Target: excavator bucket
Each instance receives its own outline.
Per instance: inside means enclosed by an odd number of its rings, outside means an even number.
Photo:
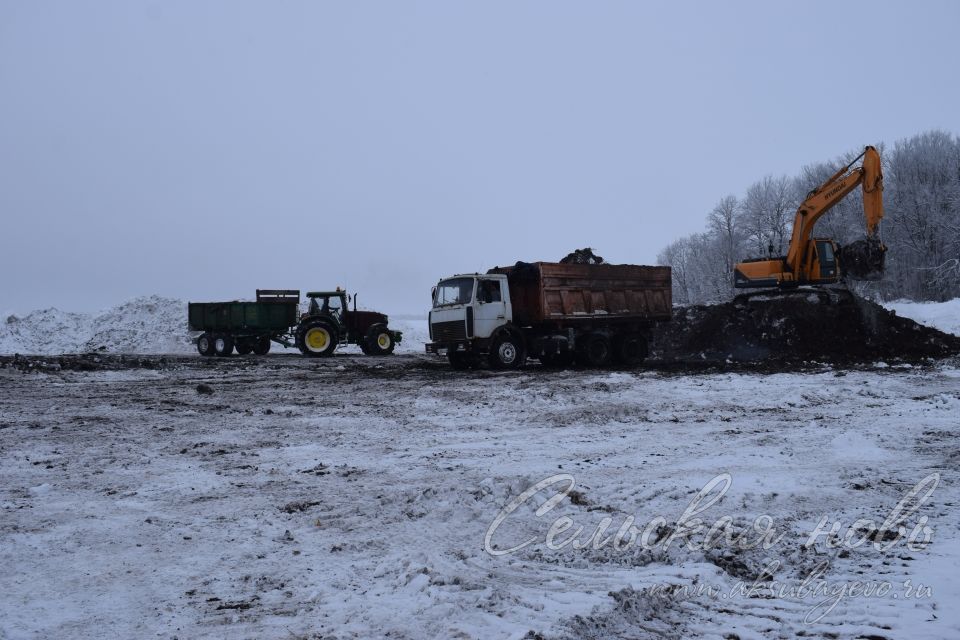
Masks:
[[[870,237],[864,240],[857,241],[842,247],[839,252],[840,264],[843,276],[856,280],[878,280],[882,278],[884,272],[885,254],[887,249],[877,237]]]

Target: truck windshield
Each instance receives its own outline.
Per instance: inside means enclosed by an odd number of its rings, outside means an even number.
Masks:
[[[464,278],[455,278],[441,282],[437,287],[434,302],[434,306],[438,306],[458,304],[465,304],[472,301],[474,278],[462,277]]]

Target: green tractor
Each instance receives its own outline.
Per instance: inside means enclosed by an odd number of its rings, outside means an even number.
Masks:
[[[307,356],[320,357],[331,356],[339,344],[357,344],[366,355],[390,355],[402,338],[401,332],[388,329],[388,317],[384,314],[371,311],[357,311],[356,306],[356,295],[353,296],[353,309],[349,309],[350,296],[339,288],[335,291],[317,292],[307,292],[306,296],[310,301],[308,310],[300,319],[295,331],[295,343],[298,349]]]

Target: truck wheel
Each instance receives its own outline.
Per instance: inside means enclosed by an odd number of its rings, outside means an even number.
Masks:
[[[648,353],[648,348],[646,338],[638,334],[628,334],[618,338],[615,351],[616,358],[619,363],[629,366],[635,366],[641,363]]]
[[[395,346],[393,336],[388,329],[386,325],[380,324],[374,324],[368,331],[365,340],[366,346],[370,355],[389,355],[393,353]]]
[[[448,360],[451,366],[455,370],[465,370],[476,366],[476,359],[471,355],[464,352],[460,352],[452,350],[448,350],[447,355]]]
[[[250,354],[253,350],[253,346],[252,342],[248,339],[243,339],[241,340],[237,340],[235,347],[236,350],[239,355],[246,355]]]
[[[326,357],[332,355],[337,346],[336,331],[326,320],[316,319],[303,324],[297,331],[296,342],[297,346],[304,355],[315,357]]]
[[[613,352],[612,346],[608,336],[601,333],[594,333],[587,336],[581,343],[581,349],[579,354],[579,358],[585,365],[599,368],[608,366],[612,362]]]
[[[197,340],[197,348],[199,353],[203,356],[214,356],[214,348],[212,336],[207,333],[203,333]]]
[[[215,336],[213,340],[214,351],[215,355],[222,357],[230,356],[234,349],[234,342],[233,337],[221,335],[219,336]]]
[[[494,339],[489,355],[490,366],[495,369],[505,370],[519,368],[523,363],[525,359],[522,342],[509,333],[505,333]]]
[[[253,345],[253,352],[257,355],[266,355],[270,351],[271,345],[271,341],[269,337],[263,336],[256,339],[256,341]]]

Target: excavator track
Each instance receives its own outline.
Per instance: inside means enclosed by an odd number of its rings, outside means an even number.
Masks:
[[[811,285],[788,288],[776,288],[758,289],[736,295],[733,299],[734,304],[748,304],[752,302],[787,299],[792,298],[805,298],[811,303],[839,305],[848,302],[854,294],[842,283],[827,285]]]

